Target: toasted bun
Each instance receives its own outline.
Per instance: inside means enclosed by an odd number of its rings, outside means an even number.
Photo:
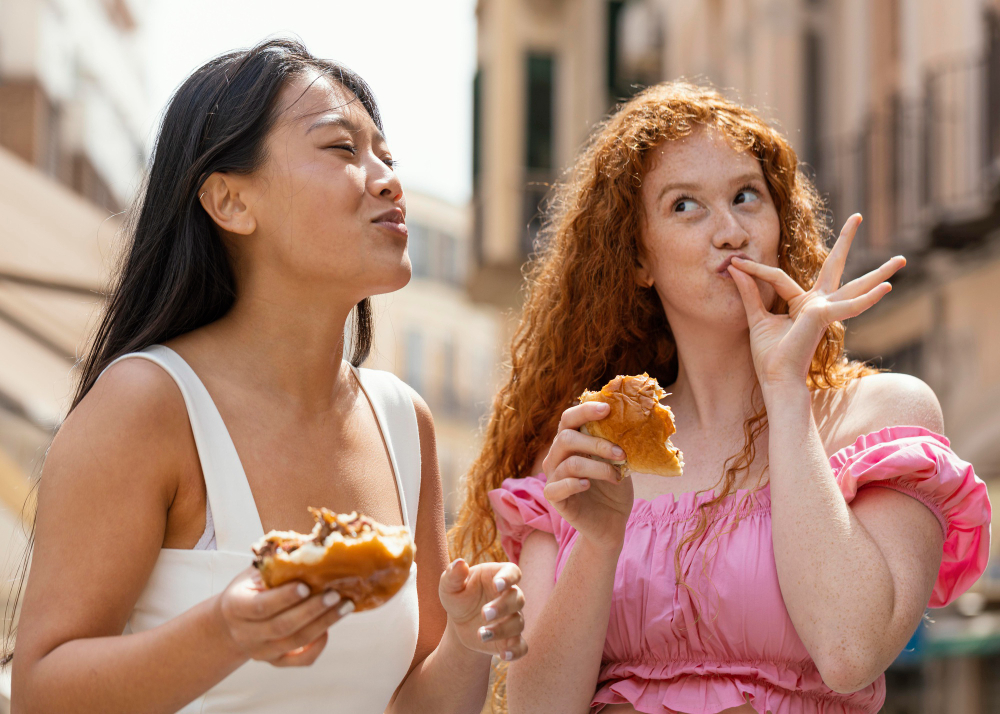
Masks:
[[[626,460],[616,463],[622,467],[622,477],[633,471],[670,477],[682,475],[683,455],[670,442],[669,437],[676,432],[671,409],[658,403],[665,394],[655,379],[645,374],[638,376],[616,376],[598,392],[586,391],[579,397],[580,402],[597,401],[609,404],[612,409],[606,418],[587,423],[581,431],[612,442],[625,450]]]
[[[310,535],[288,531],[271,531],[252,547],[256,557],[254,563],[267,587],[275,587],[290,581],[301,581],[308,585],[314,594],[335,589],[343,598],[353,600],[356,612],[371,609],[384,603],[400,590],[409,575],[415,548],[406,526],[387,526],[355,513],[337,514],[325,508],[310,510],[318,522]]]

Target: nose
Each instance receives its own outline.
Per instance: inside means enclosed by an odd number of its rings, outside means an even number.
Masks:
[[[373,195],[384,198],[389,198],[394,201],[400,200],[403,194],[401,183],[398,176],[394,170],[379,158],[373,156],[371,165],[368,171],[368,178],[369,190]]]
[[[717,211],[718,224],[713,232],[712,240],[714,247],[720,249],[739,250],[749,243],[750,235],[742,225],[732,210]]]

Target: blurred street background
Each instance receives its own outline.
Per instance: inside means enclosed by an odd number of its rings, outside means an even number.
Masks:
[[[618,102],[651,83],[678,78],[708,83],[758,109],[787,134],[825,197],[836,229],[855,210],[866,216],[848,270],[856,274],[900,252],[910,261],[886,300],[847,326],[850,354],[924,379],[940,398],[952,447],[989,483],[993,504],[1000,503],[1000,16],[1000,0],[388,0],[286,0],[0,0],[0,545],[4,602],[23,547],[23,530],[31,521],[30,484],[68,404],[78,360],[104,299],[120,238],[121,215],[140,188],[161,112],[174,88],[197,66],[216,54],[277,34],[296,35],[315,54],[344,62],[374,86],[407,195],[413,280],[402,292],[376,299],[376,348],[367,366],[392,370],[424,395],[435,416],[450,521],[461,476],[476,453],[480,424],[498,383],[520,296],[523,264],[532,251],[546,192],[569,164],[593,125]],[[976,587],[947,609],[933,611],[888,674],[887,712],[894,714],[1000,713],[1000,549],[996,545],[989,570]],[[5,679],[0,678],[0,712],[6,711]]]

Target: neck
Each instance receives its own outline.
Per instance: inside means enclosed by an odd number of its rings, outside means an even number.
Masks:
[[[730,431],[735,424],[743,424],[751,404],[751,396],[757,381],[753,364],[748,331],[715,331],[681,320],[671,320],[671,326],[677,345],[679,370],[677,380],[671,388],[672,394],[670,401],[678,420],[702,431],[721,433]]]
[[[221,369],[238,374],[242,382],[261,394],[268,394],[311,412],[321,412],[331,409],[349,377],[342,365],[346,321],[355,304],[349,298],[332,291],[318,293],[315,284],[302,286],[275,285],[273,280],[262,286],[250,277],[242,283],[239,297],[227,315],[212,326],[214,332],[230,346],[231,359]]]

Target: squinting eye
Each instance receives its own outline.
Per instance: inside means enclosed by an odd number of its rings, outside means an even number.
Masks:
[[[741,204],[748,203],[760,200],[759,196],[752,190],[745,189],[739,192],[734,199],[734,204]]]
[[[675,204],[674,209],[675,212],[689,212],[695,209],[697,205],[696,202],[690,199],[681,199]]]

